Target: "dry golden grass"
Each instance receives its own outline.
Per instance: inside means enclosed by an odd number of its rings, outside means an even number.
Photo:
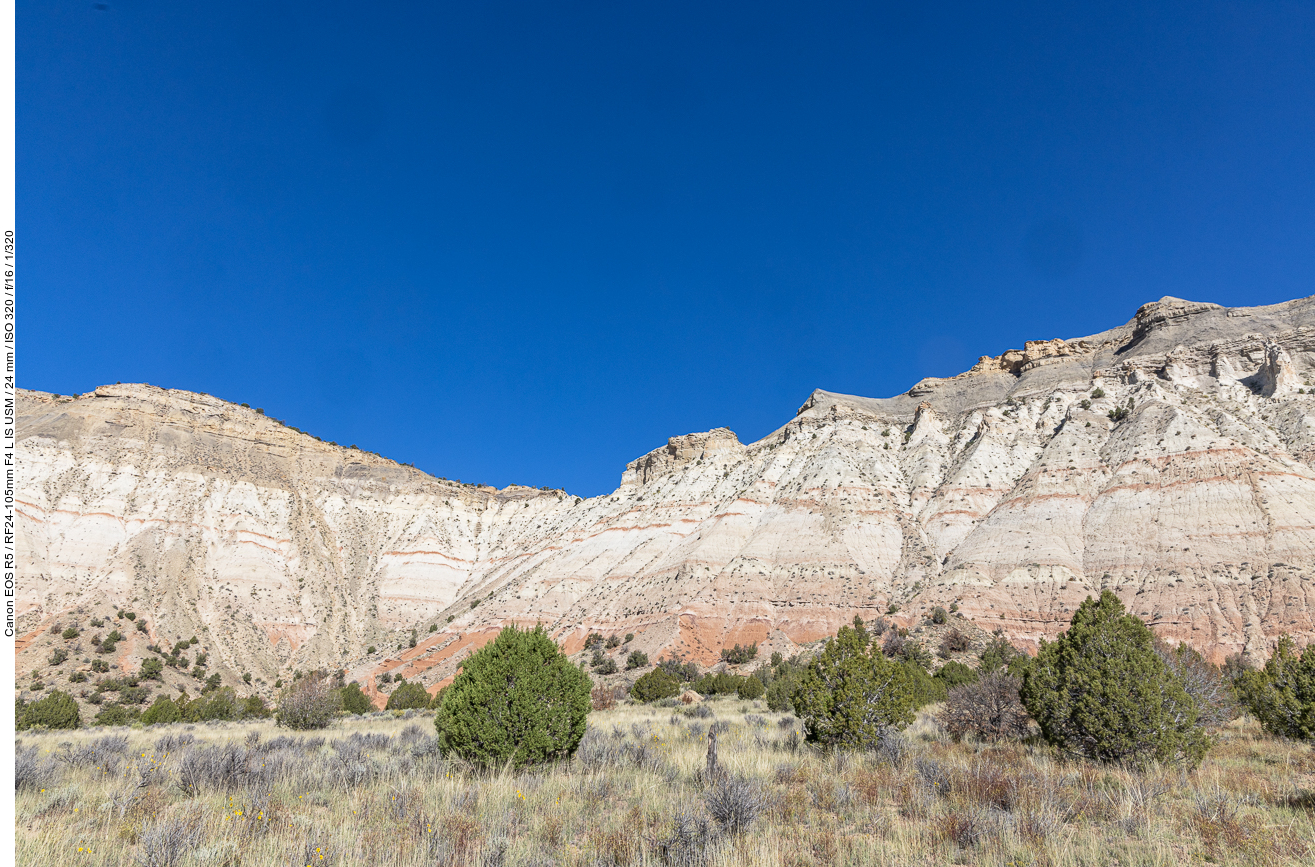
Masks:
[[[799,743],[797,727],[751,703],[729,700],[708,703],[716,719],[688,717],[679,709],[624,704],[592,715],[587,755],[554,767],[482,774],[423,751],[432,730],[432,716],[348,718],[326,731],[291,735],[327,738],[325,743],[259,747],[289,733],[266,722],[22,734],[21,748],[37,747],[35,771],[49,774],[44,785],[19,789],[17,800],[18,863],[30,867],[73,864],[118,865],[644,865],[668,863],[728,865],[1048,865],[1315,864],[1315,757],[1309,747],[1264,738],[1252,722],[1231,724],[1198,771],[1156,768],[1143,772],[1059,761],[1045,746],[952,744],[925,712],[909,730],[904,757],[818,753]],[[741,835],[721,832],[708,814],[705,763],[708,723],[727,724],[719,739],[720,761],[732,779],[748,779],[765,799],[764,810]],[[187,776],[186,755],[202,744],[239,745],[250,775],[226,791]],[[102,764],[70,762],[77,749],[109,734],[127,735],[127,754]],[[193,745],[158,751],[156,743],[164,734],[195,736]],[[383,735],[362,752],[351,747],[352,734]],[[264,789],[257,780],[272,766],[273,784]]]

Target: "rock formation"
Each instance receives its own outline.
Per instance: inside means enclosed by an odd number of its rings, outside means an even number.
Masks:
[[[857,614],[870,619],[898,605],[897,622],[913,622],[934,606],[957,602],[967,618],[1029,647],[1062,629],[1081,598],[1109,587],[1163,636],[1188,641],[1214,657],[1241,650],[1264,654],[1282,632],[1315,639],[1315,302],[1315,297],[1265,307],[1232,309],[1169,298],[1143,306],[1128,324],[1083,339],[1030,342],[953,378],[923,380],[901,396],[878,400],[816,391],[786,425],[755,443],[743,444],[726,428],[679,437],[628,464],[615,493],[589,499],[516,486],[501,491],[442,480],[376,456],[319,441],[251,410],[204,395],[137,385],[110,385],[71,399],[32,391],[20,394],[20,622],[32,637],[57,619],[130,606],[151,625],[119,646],[122,666],[135,665],[145,643],[199,634],[228,683],[247,670],[266,683],[297,668],[342,667],[374,688],[370,674],[393,671],[435,686],[502,624],[543,622],[573,652],[590,632],[635,633],[633,648],[712,662],[723,645],[752,642],[783,651],[833,631]]]

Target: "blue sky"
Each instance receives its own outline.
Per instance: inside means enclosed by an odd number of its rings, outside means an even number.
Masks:
[[[1245,306],[1315,294],[1315,5],[1308,3],[829,3],[425,2],[320,3],[18,2],[18,221],[21,276],[19,385],[66,394],[121,380],[201,391],[258,407],[303,429],[464,481],[558,486],[585,496],[612,490],[625,463],[678,434],[725,425],[749,442],[785,423],[814,387],[879,397],[902,392],[924,375],[950,375],[1028,339],[1084,336],[1127,321],[1141,303],[1167,295]]]

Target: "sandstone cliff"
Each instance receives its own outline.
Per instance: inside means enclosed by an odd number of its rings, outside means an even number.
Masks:
[[[679,437],[628,465],[614,494],[588,499],[518,487],[499,491],[440,480],[376,456],[324,443],[247,409],[204,395],[133,385],[106,386],[72,399],[25,391],[20,398],[22,624],[34,635],[54,620],[130,606],[147,619],[158,643],[198,633],[229,680],[248,670],[267,683],[295,668],[346,666],[353,678],[389,670],[435,685],[503,622],[543,622],[573,651],[589,631],[636,633],[634,648],[713,660],[723,645],[756,641],[780,650],[831,632],[857,614],[872,618],[896,604],[904,621],[951,601],[986,629],[1000,626],[1023,647],[1060,630],[1081,598],[1108,586],[1160,632],[1217,655],[1244,649],[1264,653],[1282,631],[1315,641],[1315,392],[1315,301],[1314,297],[1266,307],[1230,309],[1169,298],[1143,306],[1128,324],[1084,339],[1033,341],[954,378],[922,380],[904,395],[882,400],[816,391],[786,425],[755,443],[743,444],[727,429]],[[141,651],[129,642],[119,654],[128,666]],[[399,650],[415,627],[419,642]]]

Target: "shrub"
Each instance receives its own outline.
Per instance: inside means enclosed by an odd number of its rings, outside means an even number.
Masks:
[[[914,719],[914,699],[907,669],[886,659],[874,646],[866,650],[858,634],[848,627],[842,627],[835,638],[828,640],[822,652],[808,665],[792,698],[796,714],[803,720],[807,740],[827,746],[865,747],[877,743],[883,729],[892,726],[903,728]]]
[[[1040,726],[1046,740],[1070,753],[1103,762],[1181,761],[1194,768],[1201,760],[1210,743],[1197,721],[1198,709],[1178,678],[1156,655],[1150,630],[1136,617],[1128,614],[1116,596],[1107,589],[1097,601],[1088,596],[1073,616],[1070,627],[1052,643],[1043,641],[1038,655],[1025,674],[1021,691],[1022,703]]]
[[[944,608],[940,606],[933,607],[931,618],[932,622],[939,625],[945,624],[948,620],[948,614]]]
[[[613,649],[621,645],[621,640],[619,636],[613,634],[606,639],[605,645],[606,649]]]
[[[741,684],[746,678],[724,672],[714,674],[710,672],[692,684],[693,689],[703,695],[726,695],[738,692]]]
[[[1013,647],[1004,636],[1002,632],[997,631],[992,640],[979,655],[979,672],[984,675],[1002,669],[1011,675],[1021,680],[1026,669],[1030,663],[1030,658]]]
[[[1209,729],[1217,728],[1236,718],[1239,711],[1230,684],[1226,681],[1220,668],[1207,661],[1200,653],[1185,643],[1179,644],[1177,648],[1172,648],[1166,642],[1156,639],[1154,648],[1161,659],[1180,681],[1188,694],[1196,703],[1199,723]]]
[[[587,635],[584,644],[584,649],[591,650],[602,646],[606,640],[600,633],[592,632]]]
[[[672,657],[659,661],[658,667],[665,671],[682,683],[688,683],[697,680],[699,676],[699,669],[695,663],[682,660]]]
[[[61,633],[61,637],[66,640],[69,640],[77,637],[79,633],[78,628],[70,626]]]
[[[388,700],[385,709],[391,710],[424,709],[430,704],[430,695],[420,683],[404,683],[404,684],[393,691]]]
[[[751,675],[743,680],[737,691],[738,697],[745,700],[755,700],[763,696],[765,692],[765,688],[758,677]]]
[[[645,667],[649,664],[649,660],[647,654],[641,651],[635,650],[628,655],[625,667],[627,671],[641,667]]]
[[[240,711],[243,718],[267,718],[271,716],[272,712],[265,703],[264,699],[256,695],[252,695],[242,699]]]
[[[939,647],[938,654],[943,658],[947,659],[954,654],[966,652],[971,646],[971,640],[959,629],[953,628],[943,638]]]
[[[325,728],[341,707],[338,695],[330,688],[329,679],[319,672],[315,672],[295,681],[282,692],[275,717],[277,725],[299,730]]]
[[[978,673],[962,663],[952,661],[946,663],[935,675],[936,679],[944,683],[947,691],[966,684],[975,683],[978,679]]]
[[[945,707],[939,717],[947,732],[957,741],[969,734],[983,740],[1021,739],[1027,734],[1029,723],[1027,713],[1019,698],[1020,680],[998,669],[976,681],[959,685],[949,690]]]
[[[947,695],[947,687],[944,681],[934,677],[922,666],[912,661],[902,660],[896,663],[906,669],[915,709],[939,702],[944,701]]]
[[[166,696],[159,696],[146,711],[142,714],[141,721],[144,725],[165,724],[178,722],[182,719],[182,715],[176,704]]]
[[[617,673],[619,669],[616,661],[610,657],[603,657],[600,661],[596,662],[593,667],[596,673],[603,675],[608,675]]]
[[[57,648],[51,652],[49,659],[49,664],[56,667],[66,661],[69,657],[69,652],[61,648]]]
[[[341,703],[344,710],[355,715],[363,715],[374,708],[369,698],[361,689],[358,681],[353,681],[338,690]]]
[[[378,651],[374,645],[369,645],[366,650],[367,654],[372,655]]]
[[[108,663],[103,660],[95,659],[90,662],[92,671],[98,673],[105,673],[109,671]]]
[[[1237,690],[1243,704],[1260,722],[1265,731],[1277,736],[1304,741],[1315,741],[1315,644],[1309,644],[1298,656],[1294,640],[1286,634],[1281,636],[1271,657],[1261,671],[1244,671],[1237,681]]]
[[[22,710],[21,716],[16,720],[16,729],[23,730],[38,726],[50,729],[75,729],[81,726],[80,713],[76,702],[71,696],[61,691],[56,690],[43,698],[25,706]]]
[[[440,749],[444,755],[455,755],[481,766],[510,762],[519,766],[572,755],[584,734],[592,685],[588,677],[567,659],[541,626],[524,632],[513,625],[502,630],[496,639],[468,658],[454,682],[442,692],[443,698],[435,721]]]
[[[624,642],[628,643],[634,639],[635,635],[634,633],[627,633],[624,638]]]
[[[86,674],[80,671],[75,671],[69,675],[69,682],[74,683],[83,683],[87,681],[87,677]]]
[[[146,679],[162,680],[163,663],[159,658],[150,657],[143,659],[140,670],[139,677]]]
[[[93,724],[97,726],[123,726],[132,724],[140,717],[140,711],[136,708],[128,707],[119,703],[115,703],[104,706],[95,716]]]
[[[793,709],[793,694],[799,684],[799,676],[776,678],[766,690],[765,696],[766,704],[770,710],[779,712]]]
[[[630,692],[632,697],[641,702],[650,702],[679,695],[681,688],[681,682],[662,668],[658,667],[637,679]]]
[[[592,689],[591,696],[591,709],[595,711],[600,711],[609,710],[615,707],[616,703],[615,689],[600,685]]]
[[[738,835],[744,831],[768,808],[769,802],[760,784],[755,781],[723,775],[717,778],[705,796],[705,802],[710,816],[727,834]]]
[[[740,665],[748,662],[756,657],[758,648],[756,644],[742,646],[737,643],[731,648],[724,648],[720,651],[721,659],[731,665]]]

